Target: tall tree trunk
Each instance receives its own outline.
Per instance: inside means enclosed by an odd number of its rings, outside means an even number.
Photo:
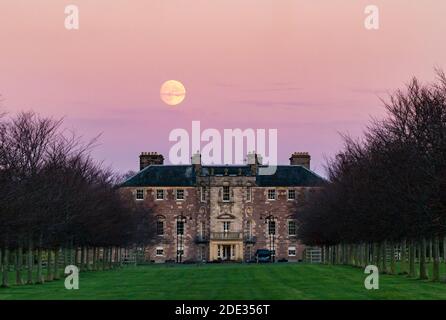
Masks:
[[[407,256],[406,252],[407,250],[406,245],[406,241],[404,238],[401,243],[400,260],[400,270],[399,274],[401,274],[405,275],[408,273],[407,270],[407,262],[406,264]]]
[[[432,281],[436,282],[440,281],[440,261],[439,252],[439,240],[438,236],[435,236],[433,242],[432,250],[433,260],[433,264]]]
[[[416,277],[415,260],[416,250],[415,243],[413,239],[410,240],[409,249],[409,277]]]
[[[97,268],[96,262],[97,264],[96,255],[96,247],[93,247],[93,263],[92,267],[93,271],[96,271],[97,270],[96,266]]]
[[[2,287],[4,288],[8,288],[9,286],[9,249],[5,246],[3,249],[2,260],[3,258],[2,269],[3,267],[2,283]]]
[[[107,262],[107,251],[105,247],[103,247],[102,250],[102,270],[106,270]]]
[[[396,273],[396,269],[395,252],[395,245],[392,241],[390,244],[390,274],[395,275]]]
[[[381,249],[382,249],[382,254],[381,252],[382,260],[382,273],[388,273],[387,266],[387,241],[383,241]]]
[[[44,283],[44,279],[42,271],[42,249],[40,246],[37,250],[37,279],[36,283],[41,284],[43,284]]]
[[[433,258],[433,243],[432,239],[429,239],[428,244],[428,258],[427,262],[432,262]]]
[[[381,250],[382,245],[381,243],[377,243],[374,248],[375,264],[379,269],[381,272],[381,254],[382,248]]]
[[[54,252],[54,262],[53,267],[54,265],[54,272],[53,270],[55,280],[59,280],[60,279],[59,266],[59,256],[60,248],[58,247],[57,246]]]
[[[74,258],[74,262],[75,266],[77,266],[80,270],[79,257],[79,249],[77,245],[75,248]]]
[[[426,240],[427,239],[423,238],[420,245],[421,246],[420,251],[420,279],[424,280],[428,279],[426,264],[426,247],[427,245]]]
[[[31,236],[28,242],[27,259],[27,284],[33,284],[33,269],[34,259],[33,250],[34,250],[33,246],[33,242]]]
[[[50,249],[48,250],[47,251],[47,281],[52,281],[53,279],[53,274],[52,261],[53,253],[51,249]]]
[[[89,254],[90,250],[88,246],[86,248],[86,271],[89,271],[90,269],[90,258]]]
[[[80,270],[83,271],[85,270],[85,246],[82,246],[81,249],[81,257],[80,266]]]
[[[16,284],[19,285],[23,285],[24,283],[22,278],[22,274],[23,256],[23,250],[21,242],[20,242],[16,251]]]
[[[446,236],[443,236],[443,262],[446,263]]]
[[[109,256],[108,254],[109,258],[109,262],[108,260],[109,265],[109,269],[112,269],[112,261],[113,257],[112,253],[113,255],[112,247],[109,247]]]
[[[63,259],[63,270],[65,270],[65,269],[68,264],[69,257],[68,256],[69,250],[68,246],[64,246],[62,249]]]

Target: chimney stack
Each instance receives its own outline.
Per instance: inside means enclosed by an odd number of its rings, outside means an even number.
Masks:
[[[254,152],[249,152],[247,155],[247,164],[250,166],[251,170],[251,174],[255,176],[256,174],[257,176],[257,169],[259,165],[263,165],[262,164],[263,159],[262,156]]]
[[[191,162],[197,175],[200,175],[201,173],[201,155],[197,150],[197,153],[193,154],[191,158]]]
[[[151,165],[163,165],[164,161],[164,159],[163,155],[159,154],[156,152],[141,152],[141,155],[139,156],[140,162],[140,170],[142,170],[148,166]]]
[[[289,160],[290,160],[290,165],[300,165],[310,170],[310,163],[311,157],[308,152],[294,152],[291,156]]]

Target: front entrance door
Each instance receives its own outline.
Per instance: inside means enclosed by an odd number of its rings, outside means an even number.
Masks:
[[[229,245],[223,245],[223,258],[221,259],[226,260],[231,260],[231,246]]]

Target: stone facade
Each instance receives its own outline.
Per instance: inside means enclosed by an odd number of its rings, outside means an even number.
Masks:
[[[304,247],[297,239],[296,217],[308,194],[317,189],[318,185],[292,185],[288,182],[282,186],[277,184],[269,186],[260,185],[258,177],[254,174],[252,166],[238,166],[203,167],[196,163],[192,167],[195,175],[187,178],[193,180],[187,185],[173,185],[167,182],[165,187],[159,181],[155,187],[150,185],[150,174],[146,173],[147,177],[145,185],[127,182],[121,187],[123,192],[130,192],[136,201],[140,201],[154,212],[157,220],[157,234],[153,244],[146,248],[146,258],[154,262],[179,261],[212,261],[216,260],[251,261],[255,259],[256,249],[267,249],[274,250],[276,260],[301,261]],[[159,168],[152,168],[149,170],[159,170]],[[309,174],[302,170],[303,174]]]

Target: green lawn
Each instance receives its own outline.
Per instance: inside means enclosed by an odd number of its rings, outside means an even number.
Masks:
[[[35,285],[19,287],[15,286],[7,289],[0,289],[0,300],[9,299],[446,299],[446,284],[412,279],[402,276],[380,275],[380,290],[365,290],[363,283],[366,276],[361,269],[345,266],[335,266],[285,263],[272,265],[240,264],[210,265],[156,265],[131,267],[101,272],[86,272],[80,274],[80,290],[65,290],[63,280],[50,282],[43,285]]]

